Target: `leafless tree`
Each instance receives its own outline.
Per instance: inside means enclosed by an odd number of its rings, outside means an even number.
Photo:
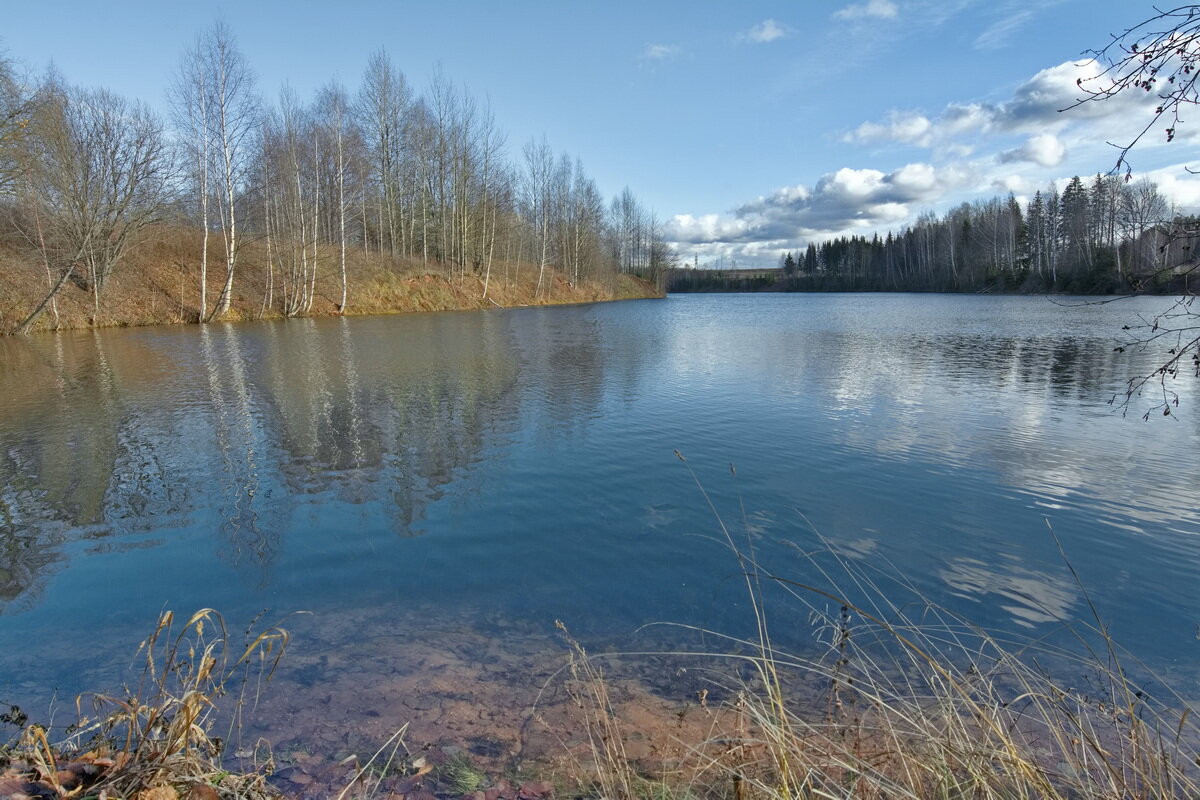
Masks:
[[[198,204],[202,237],[199,277],[198,319],[202,323],[207,321],[207,291],[208,249],[211,225],[210,208],[213,146],[210,87],[206,69],[204,37],[198,37],[194,46],[185,52],[168,92],[178,144],[187,167],[186,177],[192,199]]]
[[[651,233],[648,213],[627,186],[620,195],[613,200],[610,209],[611,224],[614,230],[615,244],[615,253],[621,272],[634,274],[644,273],[649,270],[651,262]]]
[[[261,151],[258,158],[258,170],[266,211],[263,222],[270,250],[278,261],[281,277],[281,312],[290,318],[310,310],[316,277],[318,234],[320,203],[319,157],[321,153],[321,138],[311,112],[302,106],[292,89],[286,87],[281,91],[278,110],[268,113],[262,122]]]
[[[1110,101],[1129,94],[1153,97],[1156,102],[1146,122],[1129,141],[1112,143],[1119,149],[1114,171],[1123,171],[1127,182],[1133,177],[1128,155],[1148,133],[1161,126],[1166,142],[1174,141],[1186,110],[1200,104],[1200,4],[1187,4],[1167,9],[1155,8],[1155,14],[1113,36],[1107,45],[1089,52],[1105,67],[1095,79],[1078,81],[1083,95],[1077,104]],[[1167,344],[1163,360],[1151,372],[1129,379],[1121,403],[1124,409],[1149,386],[1157,386],[1156,403],[1146,415],[1159,411],[1167,417],[1179,403],[1179,395],[1170,388],[1168,380],[1177,377],[1182,366],[1200,378],[1200,315],[1193,308],[1191,295],[1179,298],[1167,311],[1126,327],[1131,333],[1130,345]],[[1149,229],[1155,237],[1165,232],[1161,250],[1185,238],[1194,243],[1199,233],[1193,223],[1177,225],[1173,219],[1170,226]],[[1132,214],[1142,224],[1152,210],[1144,207],[1154,199],[1135,189],[1124,203],[1135,208]],[[1195,272],[1198,266],[1195,262],[1181,270],[1170,266],[1175,276]]]
[[[346,265],[347,239],[347,219],[354,201],[347,190],[348,178],[350,185],[350,194],[354,189],[352,164],[357,150],[355,146],[359,140],[350,111],[349,98],[344,88],[335,81],[321,90],[318,97],[316,113],[319,124],[325,132],[325,138],[329,139],[333,158],[335,206],[341,290],[341,297],[338,307],[339,312],[344,314],[348,300]]]
[[[1159,269],[1162,255],[1161,250],[1171,222],[1169,205],[1153,181],[1145,178],[1121,186],[1117,211],[1118,224],[1130,241],[1132,268],[1141,270],[1143,274],[1151,275]]]
[[[412,103],[411,91],[403,74],[393,66],[385,50],[381,50],[371,55],[354,108],[356,124],[362,130],[369,156],[376,193],[375,211],[378,233],[379,249],[395,255],[403,250],[403,222],[401,210],[401,170],[405,157],[406,130],[408,126]]]
[[[551,243],[551,224],[553,196],[554,163],[553,152],[544,137],[541,141],[532,140],[526,144],[523,151],[525,163],[523,202],[526,209],[526,216],[534,231],[540,255],[538,260],[539,270],[535,293],[540,294],[544,283],[546,269],[549,264]]]
[[[498,231],[497,226],[500,209],[509,195],[506,188],[508,178],[503,163],[504,135],[497,127],[490,106],[485,107],[479,119],[477,134],[478,155],[481,161],[479,173],[480,225],[482,231],[475,259],[477,265],[482,266],[484,273],[483,298],[487,297]]]
[[[229,312],[247,235],[261,237],[266,249],[266,277],[260,313],[304,314],[311,310],[319,286],[330,285],[334,248],[342,313],[349,302],[348,254],[354,245],[394,256],[418,256],[462,281],[478,274],[485,299],[494,284],[493,262],[503,258],[505,284],[515,263],[538,261],[537,295],[545,293],[554,266],[575,286],[621,269],[642,273],[663,259],[653,217],[626,191],[620,226],[613,225],[596,186],[573,156],[556,157],[544,138],[525,147],[524,160],[510,158],[490,107],[438,71],[419,98],[382,50],[372,55],[354,100],[335,82],[303,101],[286,91],[277,107],[266,110],[254,92],[254,77],[228,26],[219,22],[200,34],[182,57],[168,93],[176,147],[167,153],[161,126],[148,110],[107,93],[65,89],[62,80],[51,76],[35,94],[25,89],[8,61],[0,58],[0,192],[14,196],[12,217],[44,259],[49,295],[23,327],[26,331],[67,281],[90,290],[98,313],[105,283],[141,227],[157,217],[169,188],[200,232],[197,319],[207,323]],[[220,272],[223,255],[224,275],[210,287],[210,272]],[[132,154],[133,161],[116,163],[113,153]]]
[[[1077,104],[1111,100],[1126,93],[1143,94],[1155,97],[1158,102],[1146,123],[1130,141],[1116,143],[1119,153],[1114,171],[1124,170],[1127,177],[1131,174],[1128,156],[1145,135],[1157,127],[1165,125],[1162,132],[1168,142],[1174,139],[1185,109],[1200,104],[1200,87],[1196,87],[1200,68],[1200,5],[1188,4],[1165,10],[1155,8],[1156,14],[1114,36],[1103,48],[1087,51],[1105,66],[1097,77],[1076,81],[1084,94]]]
[[[208,96],[209,135],[216,168],[215,177],[220,223],[225,249],[226,269],[221,291],[209,319],[218,319],[230,309],[239,249],[242,243],[239,237],[240,202],[251,161],[252,139],[259,117],[258,102],[254,92],[254,76],[237,45],[232,32],[223,22],[218,22],[201,38],[199,53],[204,89]]]
[[[25,195],[23,199],[37,223],[37,234],[27,237],[41,248],[44,260],[60,273],[58,279],[44,299],[16,330],[26,334],[68,279],[72,279],[91,291],[97,315],[103,286],[134,240],[137,233],[161,216],[172,180],[172,162],[161,122],[142,104],[132,103],[107,91],[51,87],[22,150]]]
[[[0,53],[0,196],[13,189],[20,175],[20,155],[22,144],[28,135],[38,104],[37,92],[26,86],[19,77],[12,62]]]
[[[604,201],[594,182],[584,171],[581,160],[576,159],[571,183],[569,213],[570,227],[569,244],[570,252],[567,260],[572,285],[578,287],[583,280],[597,278],[607,265],[608,254],[605,245],[606,219]]]

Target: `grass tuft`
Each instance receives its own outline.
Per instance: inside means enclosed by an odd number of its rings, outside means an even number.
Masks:
[[[649,776],[626,756],[623,725],[610,698],[608,678],[598,664],[562,627],[570,655],[568,689],[577,704],[592,754],[589,765],[594,795],[612,800],[642,800],[649,796],[782,800],[801,798],[944,798],[1091,800],[1122,798],[1141,800],[1200,797],[1200,738],[1187,702],[1173,693],[1154,699],[1128,676],[1129,657],[1112,639],[1082,585],[1093,619],[1074,626],[1077,653],[991,633],[928,599],[901,576],[845,560],[814,530],[820,546],[801,553],[797,573],[813,577],[801,581],[769,571],[757,559],[749,532],[740,542],[721,518],[698,479],[696,484],[714,514],[720,536],[739,564],[756,625],[752,638],[721,637],[726,651],[675,654],[743,665],[721,688],[729,700],[713,713],[712,733],[704,740],[684,742],[691,757],[668,776]],[[771,626],[808,618],[819,646],[812,656],[787,652],[772,642]],[[1054,676],[1066,672],[1094,676],[1088,683],[1066,683]],[[783,593],[778,604],[773,597],[769,624],[765,590],[773,587]],[[1042,663],[1056,664],[1053,675]]]
[[[223,618],[210,608],[194,613],[177,631],[174,612],[163,612],[152,634],[141,643],[134,659],[143,661],[138,682],[119,693],[83,695],[76,702],[80,720],[71,726],[65,740],[52,743],[44,726],[26,723],[18,744],[10,754],[4,785],[32,796],[47,792],[46,796],[125,797],[235,797],[255,800],[280,796],[265,780],[273,767],[269,752],[259,761],[260,746],[254,746],[255,768],[243,773],[228,772],[221,765],[221,756],[239,730],[240,715],[275,670],[289,643],[288,631],[275,625],[259,632],[248,627],[243,644],[232,643]],[[231,708],[229,727],[222,737],[213,732],[219,705]]]
[[[437,770],[439,780],[455,795],[467,795],[484,787],[488,781],[488,777],[474,766],[466,755],[460,753],[452,757]]]

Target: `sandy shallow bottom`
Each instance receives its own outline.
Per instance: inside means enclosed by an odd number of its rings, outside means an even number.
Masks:
[[[590,638],[579,644],[557,628],[473,610],[456,613],[427,609],[398,616],[394,609],[368,608],[295,615],[283,621],[292,638],[270,679],[232,683],[209,732],[224,741],[225,766],[238,771],[269,773],[269,782],[287,794],[306,798],[337,796],[346,786],[364,788],[355,775],[383,749],[373,769],[372,797],[403,796],[422,800],[460,796],[436,767],[450,761],[466,764],[483,776],[481,800],[544,800],[556,791],[591,780],[599,752],[615,745],[638,773],[664,775],[691,769],[708,754],[720,754],[738,733],[737,691],[752,684],[752,671],[747,664],[676,652],[695,643],[668,641],[662,629],[605,641]],[[138,643],[113,634],[82,661],[68,649],[40,646],[8,661],[3,701],[17,704],[60,734],[77,719],[75,694],[81,686],[120,696],[119,685],[135,685],[145,661],[136,654]],[[71,674],[69,686],[46,686],[48,674]],[[230,642],[240,641],[242,632],[228,619]],[[381,768],[393,756],[395,769]]]
[[[230,714],[231,696],[222,701],[224,713],[210,733],[225,739],[227,767],[270,772],[270,783],[289,794],[306,798],[337,796],[376,754],[374,796],[430,799],[462,796],[436,767],[449,761],[467,764],[482,775],[480,800],[547,800],[552,790],[585,784],[594,773],[598,753],[615,746],[638,773],[714,783],[729,779],[729,765],[752,757],[744,743],[754,737],[739,703],[740,692],[761,692],[752,663],[743,658],[712,655],[730,642],[698,641],[694,634],[664,626],[609,640],[583,637],[592,674],[583,669],[578,645],[554,627],[471,609],[456,613],[431,608],[398,615],[394,609],[365,608],[293,616],[283,623],[293,637],[270,681],[246,683],[239,715]],[[789,704],[818,722],[828,711],[828,679],[809,671],[782,675]],[[111,692],[114,663],[130,667],[136,643],[110,641],[95,652],[75,679]],[[22,681],[6,686],[10,696],[27,702],[34,720],[46,703],[33,660],[21,670]],[[56,697],[50,710],[57,727],[74,720],[74,696]],[[379,766],[393,754],[401,768],[389,771]]]
[[[487,773],[554,772],[562,775],[575,774],[590,762],[597,709],[593,683],[571,666],[572,646],[561,633],[504,619],[428,618],[425,625],[387,626],[384,611],[362,610],[297,623],[297,635],[281,667],[251,706],[236,745],[244,752],[258,737],[270,742],[277,760],[302,763],[335,762],[351,755],[367,758],[401,729],[408,752],[433,749],[464,756]],[[736,667],[715,668],[711,660],[696,656],[620,654],[588,650],[592,667],[601,672],[628,758],[651,772],[667,769],[723,735],[730,722],[727,706],[741,678]]]
[[[591,759],[588,719],[596,719],[592,682],[572,668],[572,642],[550,622],[538,624],[476,609],[457,611],[429,608],[401,613],[380,606],[294,615],[282,621],[292,638],[270,680],[249,682],[242,691],[246,698],[236,717],[230,713],[237,686],[220,704],[222,713],[210,732],[226,741],[226,754],[270,753],[278,765],[301,761],[314,767],[336,763],[353,756],[364,762],[403,728],[404,748],[413,753],[432,748],[463,756],[490,775],[553,770],[571,774]],[[705,649],[703,643],[663,627],[613,638],[579,637],[594,671],[601,673],[628,758],[648,771],[658,771],[724,734],[726,711],[742,688],[753,687],[754,672],[748,662],[680,653]],[[8,651],[0,678],[0,703],[20,706],[32,719],[60,733],[77,719],[76,697],[81,691],[121,695],[120,686],[139,682],[144,659],[137,654],[140,632],[112,631],[87,647],[87,654],[50,638]],[[244,620],[227,620],[231,644],[241,640]]]

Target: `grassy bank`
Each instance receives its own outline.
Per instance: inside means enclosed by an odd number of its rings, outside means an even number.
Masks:
[[[353,250],[347,252],[347,315],[456,310],[576,303],[663,296],[651,283],[626,274],[607,274],[573,286],[561,272],[548,267],[539,291],[537,265],[496,260],[488,277],[483,270],[465,269],[409,258]],[[99,303],[85,282],[65,282],[52,307],[47,307],[33,330],[196,323],[199,316],[199,256],[202,238],[197,231],[166,226],[153,227],[100,289]],[[53,279],[35,250],[18,241],[0,241],[0,333],[11,333],[47,295]],[[250,241],[241,252],[230,309],[223,320],[279,318],[284,279],[277,266],[268,269],[266,242]],[[341,284],[338,248],[323,246],[318,250],[314,300],[305,316],[330,316],[340,314]],[[221,290],[225,267],[211,258],[206,286],[210,311]],[[215,236],[210,241],[210,255],[220,249]]]
[[[380,798],[418,800],[546,800],[570,798],[617,800],[794,800],[798,798],[965,798],[1093,800],[1200,797],[1199,738],[1187,702],[1161,688],[1154,698],[1125,671],[1126,657],[1098,623],[1078,626],[1078,648],[1069,652],[1037,640],[1002,638],[922,599],[902,578],[847,562],[827,548],[801,554],[809,584],[772,574],[755,562],[752,550],[732,538],[758,624],[757,633],[739,640],[708,632],[705,651],[644,654],[591,653],[560,626],[564,654],[518,726],[526,760],[489,758],[465,742],[426,738],[404,726],[362,748],[314,753],[279,750],[239,735],[241,719],[273,708],[259,700],[283,688],[268,681],[290,639],[280,627],[233,636],[212,611],[200,611],[178,630],[168,614],[139,650],[144,666],[141,680],[112,696],[86,697],[84,719],[55,733],[29,724],[5,755],[0,796],[214,800],[218,798]],[[810,626],[815,646],[799,654],[772,645],[771,627]],[[640,658],[657,670],[656,685],[685,684],[688,696],[651,693],[629,671]],[[436,705],[437,658],[424,683]],[[490,707],[479,705],[479,718],[491,718]],[[1084,676],[1064,683],[1061,674]]]

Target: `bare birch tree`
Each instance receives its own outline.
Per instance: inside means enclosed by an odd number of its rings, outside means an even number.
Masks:
[[[403,250],[403,222],[401,214],[401,169],[406,121],[412,102],[411,92],[402,73],[393,66],[385,50],[380,50],[371,55],[354,108],[357,125],[363,132],[370,159],[376,192],[375,215],[378,228],[379,249],[395,255]]]
[[[330,140],[334,168],[335,216],[339,254],[339,271],[341,287],[341,297],[338,306],[338,312],[344,314],[348,300],[348,292],[346,268],[347,236],[347,219],[354,200],[347,192],[347,179],[353,177],[352,163],[357,139],[347,93],[340,83],[332,82],[319,93],[316,113]]]
[[[478,144],[481,161],[479,193],[481,206],[480,212],[482,234],[475,263],[484,270],[483,298],[487,297],[497,237],[497,223],[500,207],[505,202],[507,178],[503,164],[504,135],[497,127],[489,103],[484,109],[479,119]]]
[[[535,294],[540,295],[544,282],[546,269],[549,264],[551,241],[551,208],[553,188],[554,158],[550,147],[543,136],[541,142],[532,140],[525,145],[523,152],[526,168],[524,178],[524,204],[527,210],[526,215],[534,231],[539,252],[538,264],[539,268]]]
[[[203,37],[199,37],[194,46],[185,53],[169,91],[168,98],[172,109],[177,139],[187,164],[187,178],[193,199],[198,203],[202,236],[199,275],[198,319],[202,323],[207,322],[207,291],[208,249],[211,224],[209,207],[211,195],[210,180],[213,147],[210,84],[206,73],[205,42]]]
[[[237,46],[231,30],[223,22],[217,22],[201,39],[200,56],[209,105],[209,133],[217,166],[216,183],[221,228],[225,249],[225,275],[220,294],[209,319],[218,319],[230,309],[239,249],[242,243],[239,237],[239,203],[250,163],[252,139],[258,120],[258,105],[254,90],[253,74]]]

